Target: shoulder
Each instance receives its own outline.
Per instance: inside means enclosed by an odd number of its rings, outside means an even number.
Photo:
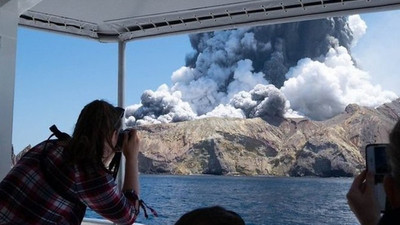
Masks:
[[[46,140],[36,145],[25,152],[23,154],[21,157],[22,158],[26,155],[32,154],[35,155],[40,154],[45,152],[43,151],[51,151],[55,150],[62,151],[63,147],[58,140]]]
[[[45,141],[38,144],[33,147],[24,149],[24,150],[16,155],[13,164],[14,167],[23,164],[27,164],[32,163],[41,159],[42,149],[43,151],[44,146],[46,146],[46,141]]]

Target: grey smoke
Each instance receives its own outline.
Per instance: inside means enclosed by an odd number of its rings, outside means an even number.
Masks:
[[[211,116],[248,118],[270,116],[286,116],[301,115],[320,120],[329,118],[341,112],[348,103],[360,103],[371,107],[398,97],[391,93],[382,91],[379,86],[370,85],[367,73],[357,68],[350,54],[350,49],[365,32],[366,26],[359,17],[355,16],[350,20],[346,17],[332,18],[241,29],[194,34],[189,36],[193,51],[186,56],[186,64],[171,75],[172,86],[162,85],[155,91],[148,90],[143,93],[140,103],[127,108],[128,126],[136,124],[176,122]],[[372,89],[374,94],[369,94]]]
[[[139,125],[143,124],[152,123],[164,123],[185,121],[189,120],[193,120],[196,116],[191,109],[190,105],[188,103],[181,100],[180,92],[175,92],[171,94],[167,86],[165,85],[161,85],[156,92],[148,90],[143,93],[141,97],[141,104],[131,106],[126,108],[126,115],[128,118],[127,122],[127,126]]]
[[[248,59],[253,62],[254,71],[264,73],[267,80],[278,88],[281,87],[286,79],[285,75],[288,71],[290,67],[295,66],[300,59],[305,58],[316,59],[325,55],[332,46],[332,41],[330,37],[337,39],[339,45],[349,49],[353,39],[352,33],[348,26],[347,17],[341,17],[337,18],[333,18],[300,22],[256,27],[252,28],[190,35],[190,41],[195,53],[186,58],[186,66],[194,68],[201,74],[205,74],[211,65],[216,65],[221,68],[232,68],[239,60]],[[211,53],[221,56],[211,61],[203,58]],[[224,80],[229,81],[230,75]],[[221,89],[227,85],[221,84]]]
[[[285,112],[285,104],[286,100],[282,93],[273,85],[265,85],[257,84],[250,92],[242,91],[237,94],[231,99],[230,104],[234,107],[242,110],[247,118],[261,117],[266,115],[271,116],[282,116]]]

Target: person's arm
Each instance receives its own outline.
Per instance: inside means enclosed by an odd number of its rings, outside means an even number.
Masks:
[[[350,208],[353,212],[359,221],[361,225],[377,225],[379,221],[380,217],[380,211],[379,213],[378,203],[374,193],[374,174],[364,171],[355,178],[349,191],[347,194],[348,203]]]
[[[132,224],[136,219],[137,215],[139,212],[139,197],[138,164],[139,140],[136,131],[130,131],[130,135],[124,135],[123,152],[126,160],[125,178],[122,193],[117,187],[110,174],[93,172],[87,174],[78,171],[79,176],[77,176],[77,187],[80,198],[91,208],[99,214],[108,219],[118,224]]]
[[[135,210],[138,215],[139,211],[139,208],[142,208],[144,212],[144,216],[148,219],[148,216],[146,208],[150,210],[154,216],[158,216],[157,212],[152,208],[147,205],[139,196],[140,195],[139,176],[138,156],[139,154],[139,138],[137,134],[137,130],[130,130],[129,135],[125,135],[124,139],[123,150],[124,155],[126,159],[125,172],[124,184],[123,185],[122,190],[124,194],[131,202],[131,203],[135,204]]]
[[[125,135],[124,143],[123,148],[123,152],[126,159],[125,171],[125,175],[124,182],[122,190],[125,191],[131,190],[135,191],[136,195],[139,197],[140,192],[139,181],[138,157],[139,149],[139,139],[136,130],[131,130],[129,134],[129,135]]]
[[[115,183],[112,175],[108,173],[100,168],[92,167],[85,168],[77,168],[76,175],[76,187],[77,193],[82,202],[84,203],[97,213],[117,224],[131,224],[135,221],[139,211],[134,201],[129,200],[128,198],[124,196]]]

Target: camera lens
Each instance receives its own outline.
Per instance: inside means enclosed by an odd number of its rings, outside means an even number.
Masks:
[[[122,147],[125,134],[128,135],[130,134],[130,130],[132,129],[126,129],[124,130],[123,130],[119,132],[117,141],[116,148],[121,149],[122,151]],[[130,137],[131,136],[128,136],[128,141]]]

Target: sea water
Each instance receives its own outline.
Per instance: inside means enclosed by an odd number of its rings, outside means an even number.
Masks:
[[[299,178],[277,177],[242,177],[220,176],[185,176],[163,175],[140,175],[141,198],[158,212],[159,217],[153,217],[149,211],[149,219],[145,219],[142,212],[137,221],[149,225],[173,225],[184,213],[197,208],[218,205],[234,211],[241,215],[247,225],[276,225],[313,224],[336,225],[357,224],[357,220],[350,210],[345,196],[352,182],[352,178]],[[100,218],[90,210],[86,213],[88,217]]]

